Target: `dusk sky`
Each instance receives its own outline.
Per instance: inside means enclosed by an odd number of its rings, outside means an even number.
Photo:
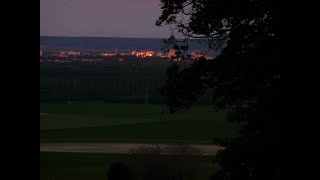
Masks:
[[[102,37],[130,37],[153,38],[166,38],[170,36],[170,31],[168,27],[159,27],[155,26],[155,22],[161,13],[160,5],[160,0],[40,0],[40,36],[79,36]]]

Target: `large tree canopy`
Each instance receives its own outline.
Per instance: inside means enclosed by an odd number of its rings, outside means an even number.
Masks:
[[[280,179],[279,151],[280,141],[280,40],[280,10],[277,2],[273,0],[161,0],[162,13],[157,22],[157,26],[168,25],[174,26],[173,36],[169,39],[177,50],[181,49],[182,41],[175,40],[174,35],[182,35],[185,40],[192,38],[209,41],[209,49],[217,46],[220,41],[226,42],[226,46],[218,57],[213,60],[208,60],[201,58],[193,63],[189,68],[181,69],[176,63],[167,69],[168,79],[166,85],[162,90],[163,94],[168,97],[168,104],[172,113],[181,108],[189,107],[204,93],[212,87],[215,97],[214,102],[221,107],[227,107],[229,120],[244,122],[240,137],[221,140],[216,141],[226,149],[219,152],[217,156],[218,161],[222,168],[213,178],[218,179]]]

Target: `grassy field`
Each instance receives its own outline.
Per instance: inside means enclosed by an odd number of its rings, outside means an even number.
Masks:
[[[48,153],[40,152],[40,179],[43,180],[68,180],[72,179],[81,180],[107,180],[106,174],[109,166],[112,162],[119,162],[119,161],[127,163],[129,160],[129,156],[125,154],[102,154],[80,153]],[[213,172],[215,167],[211,162],[214,157],[206,156],[197,156],[198,162],[198,166],[201,166],[201,171],[199,176],[199,180],[208,179]]]
[[[108,167],[112,162],[119,161],[125,161],[128,155],[112,154],[101,154],[79,153],[58,153],[40,152],[40,180],[53,180],[57,179],[62,180],[78,179],[76,180],[85,179],[91,179],[100,180],[98,179],[105,180],[106,178],[106,172]]]
[[[40,142],[135,142],[154,143],[161,142],[166,143],[175,142],[198,143],[206,143],[211,144],[213,137],[232,135],[236,135],[238,128],[236,125],[226,122],[224,112],[215,112],[212,107],[200,106],[195,106],[189,111],[180,112],[173,115],[166,113],[166,107],[162,105],[126,104],[110,104],[99,102],[73,102],[72,104],[54,103],[40,103]],[[127,154],[71,153],[40,152],[40,180],[68,180],[72,179],[83,180],[106,180],[106,172],[110,163],[118,161],[127,162],[129,157]],[[197,166],[201,167],[199,179],[209,179],[215,168],[211,161],[213,157],[207,156],[199,156],[199,160]]]
[[[40,141],[43,142],[135,142],[154,143],[159,142],[166,143],[175,142],[198,143],[211,143],[214,137],[232,136],[237,134],[238,126],[225,121],[225,112],[215,112],[212,107],[204,106],[195,106],[190,111],[186,111],[171,115],[167,113],[165,105],[124,104],[111,104],[96,102],[76,102],[71,104],[53,103],[40,103],[40,112],[46,114],[40,115]]]

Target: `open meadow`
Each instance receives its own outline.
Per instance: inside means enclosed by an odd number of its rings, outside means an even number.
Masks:
[[[116,162],[123,162],[128,164],[132,162],[132,158],[128,155],[124,154],[114,154],[92,153],[66,153],[44,152],[40,152],[40,179],[43,180],[68,180],[72,179],[81,180],[107,180],[106,174],[109,167],[111,163]],[[192,159],[197,162],[196,172],[197,178],[195,178],[201,180],[204,179],[209,179],[211,174],[217,169],[216,165],[212,163],[214,156],[197,156]],[[166,158],[165,155],[161,157]]]
[[[114,104],[99,102],[72,102],[71,104],[61,103],[40,103],[40,142],[119,142],[142,143],[176,143],[211,144],[214,137],[220,137],[237,135],[238,127],[237,125],[227,122],[225,112],[216,112],[212,107],[206,106],[196,106],[188,111],[180,112],[172,115],[167,112],[165,105],[125,104]]]
[[[177,143],[207,144],[212,145],[212,139],[215,137],[232,136],[237,135],[238,126],[226,121],[226,112],[216,112],[211,106],[195,106],[191,109],[187,111],[183,111],[172,115],[167,112],[165,105],[135,104],[115,104],[99,102],[73,102],[69,103],[40,103],[40,143],[92,143],[96,142],[101,143]],[[92,153],[58,152],[40,152],[40,179],[45,180],[50,180],[54,179],[65,180],[69,179],[86,180],[92,179],[99,180],[107,179],[106,172],[112,162],[130,162],[129,154]],[[211,174],[218,168],[212,162],[213,156],[195,156],[197,167],[197,179],[209,179]],[[161,157],[168,157],[168,155],[164,155]]]

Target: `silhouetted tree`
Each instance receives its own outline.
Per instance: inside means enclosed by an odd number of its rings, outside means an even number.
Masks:
[[[188,108],[203,94],[210,88],[214,90],[214,101],[219,108],[228,109],[228,120],[236,122],[242,122],[242,128],[239,137],[218,139],[214,142],[226,148],[218,152],[217,161],[221,167],[220,171],[214,175],[212,179],[237,180],[247,179],[254,180],[280,179],[280,67],[280,9],[277,2],[273,0],[161,0],[162,13],[155,25],[171,25],[175,27],[172,35],[167,41],[179,52],[177,56],[181,59],[190,59],[184,54],[189,38],[202,40],[208,43],[208,49],[219,49],[223,50],[213,61],[202,58],[196,61],[188,68],[180,69],[178,64],[173,64],[167,71],[168,78],[166,85],[162,90],[162,94],[168,97],[168,104],[172,113],[182,108]],[[184,39],[176,40],[175,34],[183,35]]]

